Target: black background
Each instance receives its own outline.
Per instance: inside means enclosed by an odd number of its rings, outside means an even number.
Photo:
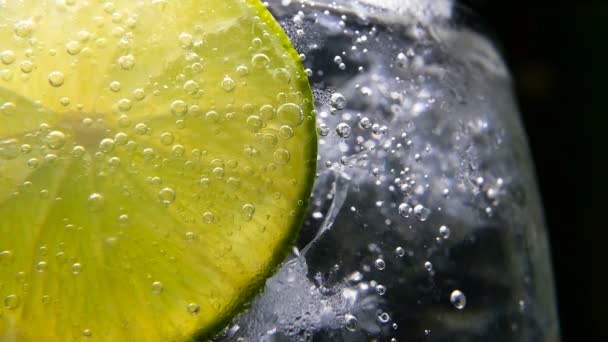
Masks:
[[[460,3],[479,17],[469,17],[473,26],[480,25],[496,41],[513,75],[515,89],[534,159],[550,237],[562,335],[564,341],[608,340],[608,283],[604,281],[608,266],[608,229],[607,194],[608,126],[608,1],[536,1],[465,0]]]

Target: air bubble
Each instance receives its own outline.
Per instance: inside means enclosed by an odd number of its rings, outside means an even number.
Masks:
[[[423,222],[427,220],[431,212],[430,209],[427,208],[422,205],[419,204],[414,207],[413,211],[416,218],[418,221]]]
[[[113,151],[115,146],[115,142],[114,140],[109,138],[104,138],[106,139],[102,139],[99,144],[99,150],[105,153],[109,153]]]
[[[185,150],[184,146],[177,144],[172,147],[172,156],[177,157],[181,157],[184,155],[185,151]]]
[[[162,293],[164,289],[163,284],[160,282],[156,281],[152,283],[151,288],[152,293],[157,295]]]
[[[199,90],[199,86],[197,82],[192,80],[189,80],[185,82],[183,86],[183,89],[187,94],[192,95],[197,94]]]
[[[159,191],[158,196],[159,199],[165,206],[174,202],[176,198],[176,194],[174,190],[170,188],[164,188]]]
[[[381,323],[385,324],[389,322],[390,321],[390,317],[388,313],[384,312],[379,315],[378,316],[378,321]]]
[[[294,133],[293,129],[290,126],[284,125],[279,128],[279,137],[284,140],[287,140],[293,137]]]
[[[77,275],[81,272],[82,268],[82,265],[79,263],[74,263],[71,268],[71,270],[72,274]]]
[[[83,330],[83,337],[86,339],[90,338],[92,335],[92,333],[90,329],[87,329]]]
[[[255,206],[254,206],[251,204],[246,204],[242,206],[241,211],[242,216],[245,221],[250,221],[252,218],[255,212]]]
[[[48,78],[49,84],[54,87],[59,87],[63,85],[64,83],[65,77],[63,73],[59,71],[52,71],[54,72],[49,73]]]
[[[187,305],[187,311],[190,315],[194,316],[198,314],[200,311],[200,307],[198,304],[194,303],[191,303]]]
[[[142,101],[146,96],[144,89],[139,88],[134,90],[133,91],[132,93],[134,98],[138,101]]]
[[[211,224],[215,222],[215,216],[213,213],[209,212],[205,212],[202,216],[203,217],[203,221],[208,224]]]
[[[293,103],[285,103],[278,108],[277,113],[279,119],[283,124],[288,125],[292,127],[296,127],[302,123],[304,119],[304,115],[302,109],[297,105]]]
[[[67,53],[71,55],[76,55],[82,51],[82,46],[80,42],[79,41],[71,40],[67,42],[65,46]]]
[[[381,296],[383,296],[386,292],[386,287],[384,285],[378,284],[375,288],[377,294]]]
[[[287,164],[290,160],[290,152],[284,149],[276,149],[273,155],[274,159],[274,161],[278,164],[283,165]]]
[[[224,91],[229,92],[235,91],[234,90],[236,86],[236,82],[229,76],[225,76],[221,83],[221,87]]]
[[[14,31],[16,36],[20,37],[21,38],[25,38],[29,36],[32,32],[34,28],[34,24],[32,20],[30,19],[26,19],[28,20],[21,20],[16,22],[13,26]]]
[[[448,239],[450,235],[450,230],[448,226],[442,225],[439,229],[439,233],[443,239]]]
[[[170,145],[174,142],[174,138],[173,134],[169,132],[164,132],[166,133],[161,134],[160,139],[161,144],[166,145]]]
[[[71,152],[72,157],[77,158],[79,158],[83,156],[86,150],[85,149],[83,146],[78,145],[74,147],[73,148]]]
[[[124,55],[119,57],[118,59],[118,63],[123,70],[132,70],[135,64],[135,58],[133,55],[129,54],[128,55]]]
[[[188,110],[188,106],[187,105],[184,101],[180,100],[175,100],[177,101],[172,102],[170,106],[171,113],[177,116],[182,116],[186,114]]]
[[[386,264],[384,260],[380,258],[379,258],[375,260],[375,267],[379,270],[384,270],[386,266]]]
[[[341,123],[336,126],[336,132],[340,138],[346,138],[350,137],[352,131],[350,126],[348,124],[344,123]]]
[[[98,193],[93,193],[88,197],[87,204],[88,210],[92,212],[98,212],[102,210],[103,210],[105,200],[103,196],[104,195],[102,195]]]
[[[135,125],[134,129],[137,135],[143,135],[147,133],[148,133],[149,128],[146,124],[142,123],[139,123]]]
[[[397,246],[394,252],[397,257],[403,257],[405,254],[405,249],[403,247],[399,246],[398,248]]]
[[[13,310],[19,307],[20,303],[20,298],[16,295],[9,295],[4,298],[4,307],[9,310]]]
[[[0,53],[0,60],[3,64],[8,65],[12,64],[15,61],[16,57],[15,53],[11,50],[5,50],[1,52]]]
[[[46,262],[45,261],[41,261],[37,263],[36,268],[36,272],[41,273],[45,272],[46,271],[48,266]]]
[[[428,272],[429,270],[429,272],[433,270],[433,266],[431,262],[427,261],[424,263],[424,267]]]
[[[193,46],[193,39],[192,35],[188,33],[182,32],[178,37],[179,46],[185,49],[189,48]]]
[[[357,330],[358,326],[358,321],[356,317],[350,314],[346,314],[345,317],[345,325],[346,329],[352,332],[354,332]]]
[[[254,67],[262,69],[263,68],[267,68],[270,62],[270,59],[264,54],[255,54],[252,58],[251,62]]]
[[[370,119],[367,117],[362,117],[359,122],[360,127],[364,129],[368,129],[372,127],[372,123]]]
[[[32,72],[34,68],[34,64],[29,60],[25,60],[21,62],[19,66],[20,66],[20,70],[24,73],[27,73],[25,74]]]
[[[59,131],[53,131],[49,133],[48,133],[46,137],[47,146],[52,149],[59,149],[63,147],[65,143],[65,136],[63,132]]]
[[[345,109],[346,105],[346,98],[340,93],[335,93],[331,95],[330,100],[330,104],[335,108],[339,110]]]
[[[249,116],[246,121],[248,127],[251,131],[255,132],[259,131],[262,127],[263,125],[263,121],[258,116],[252,115],[253,116]]]
[[[412,209],[410,205],[406,203],[401,203],[398,208],[398,212],[401,217],[405,218],[409,218],[412,211]]]
[[[450,301],[455,308],[459,310],[463,310],[466,306],[466,297],[464,293],[463,293],[459,290],[455,290],[451,293],[450,297]]]

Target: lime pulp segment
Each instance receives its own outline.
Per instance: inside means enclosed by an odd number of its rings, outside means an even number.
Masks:
[[[258,291],[286,255],[304,217],[316,168],[316,139],[312,94],[298,55],[277,23],[258,0],[180,0],[52,1],[28,0],[0,2],[0,257],[0,341],[97,339],[119,341],[189,340],[212,338]]]

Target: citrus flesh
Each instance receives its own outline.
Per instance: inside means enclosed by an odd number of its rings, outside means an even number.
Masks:
[[[65,341],[85,339],[136,341],[209,339],[251,300],[287,253],[303,219],[313,181],[316,162],[316,142],[312,94],[299,57],[278,25],[258,0],[179,0],[53,1],[27,0],[0,2],[0,340],[52,340]]]

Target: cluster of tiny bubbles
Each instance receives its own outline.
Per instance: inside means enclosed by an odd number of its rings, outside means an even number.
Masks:
[[[455,290],[451,293],[450,297],[450,301],[453,306],[457,309],[459,310],[463,310],[466,306],[466,297],[464,293],[459,290]]]
[[[164,289],[164,287],[162,283],[158,281],[156,281],[152,283],[151,288],[152,293],[157,295],[162,293]]]
[[[200,307],[198,304],[194,303],[189,303],[186,308],[188,313],[193,316],[196,316],[200,311]]]

